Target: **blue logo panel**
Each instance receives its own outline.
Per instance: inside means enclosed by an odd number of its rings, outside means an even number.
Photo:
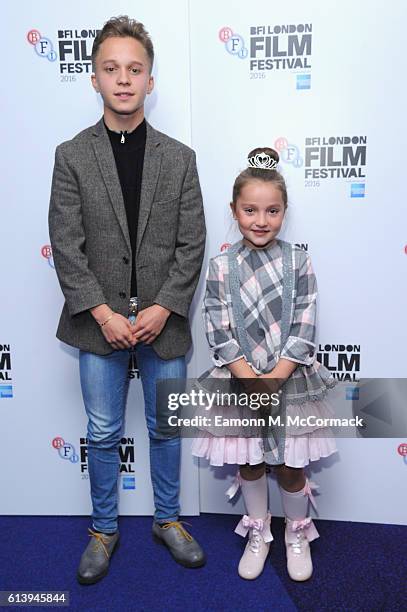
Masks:
[[[359,400],[359,388],[357,387],[347,387],[346,390],[346,400]]]
[[[12,398],[13,396],[13,390],[12,385],[0,385],[0,399],[8,398]]]
[[[298,90],[311,89],[311,75],[309,74],[300,74],[302,75],[297,75],[296,89]]]
[[[133,490],[136,488],[135,481],[135,477],[123,477],[122,486],[123,489],[126,490]]]
[[[351,186],[351,198],[364,198],[365,196],[365,184],[363,183],[352,183]]]

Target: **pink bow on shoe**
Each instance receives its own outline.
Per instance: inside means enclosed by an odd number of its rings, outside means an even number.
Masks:
[[[270,522],[271,516],[268,512],[265,519],[254,519],[247,515],[244,515],[240,521],[235,529],[235,533],[243,537],[247,535],[249,529],[256,529],[262,536],[265,542],[271,542],[273,539],[270,528]]]
[[[319,534],[311,517],[307,517],[299,520],[294,520],[286,519],[287,526],[286,533],[286,538],[288,543],[297,543],[297,535],[299,532],[303,533],[307,540],[310,542],[319,537]]]
[[[302,529],[306,529],[310,527],[312,521],[311,517],[308,517],[301,520],[293,521],[291,524],[291,530],[296,532]]]
[[[264,523],[263,519],[253,519],[247,515],[242,516],[242,521],[243,527],[247,529],[246,530],[250,528],[253,528],[259,531],[262,531],[264,527]]]

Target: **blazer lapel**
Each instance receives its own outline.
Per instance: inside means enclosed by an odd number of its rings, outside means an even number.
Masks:
[[[146,144],[145,150],[141,190],[139,214],[138,224],[136,254],[138,253],[146,227],[155,193],[160,171],[161,164],[162,152],[159,147],[160,143],[160,137],[158,132],[147,123]]]
[[[93,141],[93,144],[97,160],[107,191],[128,247],[130,253],[131,251],[131,246],[126,214],[122,192],[114,156],[107,132],[106,132],[102,118],[94,127],[93,133],[95,137]]]

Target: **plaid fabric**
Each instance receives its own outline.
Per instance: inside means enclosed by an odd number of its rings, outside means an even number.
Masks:
[[[295,286],[292,298],[292,305],[290,334],[285,345],[281,347],[281,329],[283,274],[281,246],[277,242],[267,249],[256,249],[248,247],[241,242],[237,252],[244,318],[251,354],[250,364],[256,373],[265,373],[274,369],[280,357],[297,363],[305,367],[298,367],[285,385],[288,401],[306,401],[310,399],[319,399],[333,382],[327,369],[316,361],[315,329],[317,286],[309,255],[300,248],[292,247],[293,268],[295,276]],[[213,377],[230,377],[230,372],[226,365],[243,357],[237,338],[228,281],[228,254],[222,254],[210,260],[203,309],[205,329],[212,359],[215,366],[207,375]]]

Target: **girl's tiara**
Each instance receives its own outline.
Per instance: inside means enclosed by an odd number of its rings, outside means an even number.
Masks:
[[[263,152],[264,153],[259,153],[254,156],[248,158],[248,163],[249,167],[263,169],[271,170],[276,168],[278,162],[273,158],[269,155]]]

